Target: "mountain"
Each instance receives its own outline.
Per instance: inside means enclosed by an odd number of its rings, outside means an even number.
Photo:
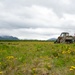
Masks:
[[[0,40],[19,40],[17,37],[9,36],[0,36]]]
[[[57,39],[55,38],[52,38],[48,39],[48,41],[55,41]]]

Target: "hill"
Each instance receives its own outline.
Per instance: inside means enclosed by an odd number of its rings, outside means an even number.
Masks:
[[[57,39],[55,38],[52,38],[48,39],[48,41],[55,41]]]
[[[0,36],[0,40],[19,40],[17,37],[9,36]]]

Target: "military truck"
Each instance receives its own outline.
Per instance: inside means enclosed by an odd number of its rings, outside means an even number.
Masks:
[[[58,37],[54,43],[73,43],[75,41],[75,37],[68,34],[70,33],[66,32],[62,32],[60,36]]]

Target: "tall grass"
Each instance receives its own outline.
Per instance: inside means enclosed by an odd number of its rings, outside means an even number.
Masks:
[[[23,42],[25,41],[19,41],[21,42],[17,41],[18,42],[14,41],[8,42],[9,41],[3,42],[1,40],[0,45],[0,75],[75,75],[75,44],[55,44],[52,42],[44,42],[34,41],[36,42],[31,41],[30,43],[30,41],[26,42],[28,41]]]

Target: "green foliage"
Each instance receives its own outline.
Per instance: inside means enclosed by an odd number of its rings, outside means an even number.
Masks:
[[[2,41],[0,43],[0,75],[75,75],[75,44],[54,44],[53,42],[35,41],[4,41],[6,42]]]

